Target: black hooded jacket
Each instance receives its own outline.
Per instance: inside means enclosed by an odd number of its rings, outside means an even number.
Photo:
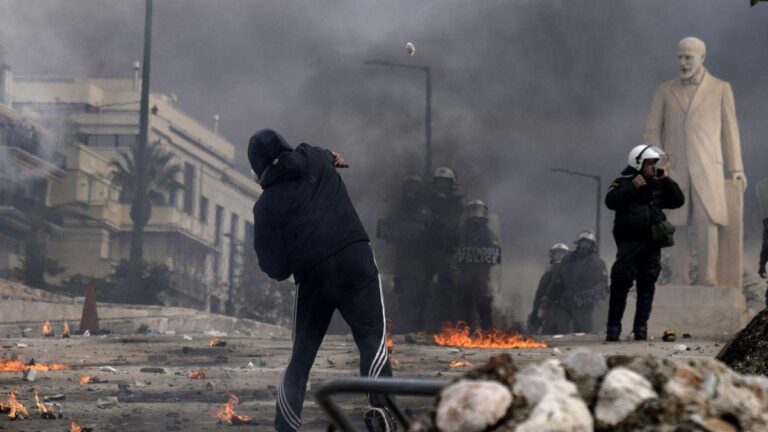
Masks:
[[[293,151],[278,134],[269,135],[261,142],[254,142],[258,132],[249,145],[249,158],[255,173],[260,174],[263,193],[254,206],[254,244],[261,269],[272,278],[282,281],[293,274],[297,283],[322,261],[352,243],[369,240],[349,197],[341,177],[333,166],[333,156],[329,151],[302,143]],[[263,146],[266,142],[268,151],[255,151],[254,147]]]
[[[646,178],[647,185],[637,189],[632,182],[638,171],[628,166],[622,173],[623,177],[616,179],[609,188],[605,201],[607,207],[616,212],[614,222],[613,231],[614,237],[617,243],[628,241],[649,242],[651,238],[651,226],[666,219],[662,209],[678,209],[685,203],[685,198],[677,183],[668,177],[660,180]]]

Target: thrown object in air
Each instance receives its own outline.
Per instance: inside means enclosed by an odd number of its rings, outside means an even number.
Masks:
[[[415,52],[416,49],[414,44],[410,42],[408,42],[405,47],[407,52],[410,56],[412,56],[416,53]]]

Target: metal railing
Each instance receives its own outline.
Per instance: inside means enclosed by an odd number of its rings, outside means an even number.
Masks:
[[[374,394],[383,396],[385,402],[399,423],[407,430],[411,424],[411,420],[404,410],[394,400],[393,395],[435,397],[447,385],[449,381],[428,379],[408,378],[379,378],[357,377],[339,377],[327,381],[319,385],[314,392],[314,397],[320,406],[326,413],[337,428],[342,432],[358,432],[337,403],[332,400],[333,395],[344,394]]]

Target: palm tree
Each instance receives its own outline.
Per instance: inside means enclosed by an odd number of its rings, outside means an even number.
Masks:
[[[25,256],[21,267],[18,271],[24,284],[34,287],[42,288],[46,286],[45,277],[46,273],[54,276],[62,273],[65,269],[59,265],[57,261],[48,259],[47,254],[49,241],[56,228],[64,218],[74,217],[83,220],[93,220],[85,212],[87,204],[80,202],[69,202],[50,207],[41,202],[27,200],[29,206],[25,212],[30,229],[25,246]]]
[[[120,152],[121,159],[112,160],[110,164],[113,168],[112,180],[123,188],[120,197],[121,202],[132,202],[130,216],[133,223],[131,237],[131,250],[129,264],[131,271],[141,275],[143,260],[143,237],[144,229],[151,218],[152,206],[158,206],[167,204],[166,193],[171,193],[184,186],[176,179],[181,171],[181,166],[173,162],[173,154],[162,149],[158,140],[147,147],[146,152],[146,195],[143,199],[143,206],[137,206],[135,199],[137,179],[136,163],[138,150],[138,144],[132,145],[129,152],[124,151]],[[138,291],[139,287],[130,287],[135,295],[141,295]]]

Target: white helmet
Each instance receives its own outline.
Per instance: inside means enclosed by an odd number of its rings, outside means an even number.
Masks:
[[[562,243],[558,243],[554,245],[550,248],[550,252],[564,252],[566,253],[570,251],[569,247],[566,244]]]
[[[446,167],[439,167],[434,171],[432,176],[433,180],[440,178],[444,178],[449,180],[455,184],[456,178],[454,171],[450,168]]]
[[[628,165],[636,170],[640,171],[645,160],[659,160],[659,166],[663,166],[668,160],[668,155],[662,150],[655,146],[647,144],[642,144],[633,148],[630,152],[628,158]]]
[[[483,201],[479,200],[474,200],[467,203],[464,208],[465,217],[469,219],[469,218],[488,219],[488,207]]]
[[[596,244],[597,240],[596,236],[594,232],[590,230],[584,230],[579,233],[576,240],[575,239],[575,243],[577,243],[583,240],[589,241],[594,244]]]

